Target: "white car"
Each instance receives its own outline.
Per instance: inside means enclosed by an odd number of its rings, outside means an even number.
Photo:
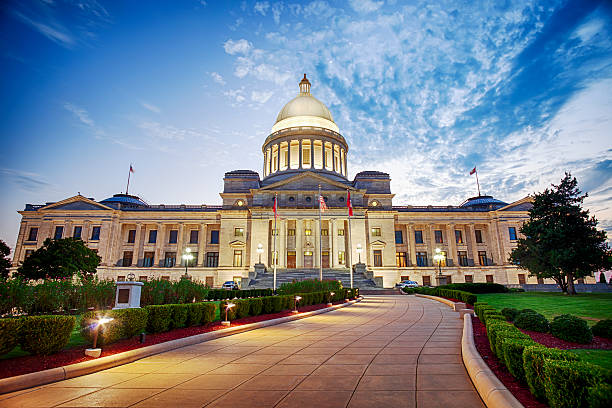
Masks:
[[[414,288],[419,287],[419,284],[415,281],[410,280],[406,280],[396,284],[396,287],[402,288],[406,287],[410,288]]]

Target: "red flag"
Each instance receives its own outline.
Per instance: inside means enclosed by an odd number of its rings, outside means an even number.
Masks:
[[[130,173],[135,173],[135,172],[131,164],[130,165],[130,170],[129,168]]]
[[[275,195],[274,200],[274,204],[273,209],[275,220],[277,217],[277,198]]]
[[[347,202],[348,212],[349,216],[353,216],[353,209],[351,200],[350,195],[350,191],[347,190],[348,195]]]
[[[472,175],[476,172],[476,167],[474,167],[470,172],[469,174]]]
[[[328,209],[328,208],[322,195],[319,196],[320,211],[323,212]]]

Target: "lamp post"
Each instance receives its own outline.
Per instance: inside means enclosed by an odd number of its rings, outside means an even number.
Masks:
[[[301,301],[301,296],[295,296],[294,301],[294,311],[293,309],[292,313],[298,313],[297,307],[297,303],[298,303],[300,299]]]
[[[335,294],[335,292],[330,292],[329,295],[327,306],[329,307],[333,305],[332,300]]]
[[[105,324],[115,319],[114,318],[102,317],[95,321],[93,325],[93,347],[85,350],[85,355],[88,356],[98,358],[101,354],[101,349],[97,347],[97,343],[100,326]]]
[[[192,253],[191,255],[191,248],[186,248],[185,250],[185,254],[181,255],[185,263],[185,275],[181,278],[185,279],[189,279],[191,278],[188,274],[188,264],[194,257]]]
[[[433,257],[435,262],[436,260],[438,264],[438,269],[439,273],[437,277],[438,282],[438,286],[446,284],[445,279],[442,275],[441,270],[441,262],[445,260],[445,253],[439,248],[435,248],[435,253]]]
[[[232,303],[228,303],[225,308],[225,321],[221,321],[222,325],[226,326],[230,326],[231,323],[230,322],[228,318],[228,313],[229,309],[230,309],[236,305]]]
[[[356,249],[357,254],[358,252],[358,263],[361,263],[361,256],[362,248],[361,244],[357,244]]]
[[[259,255],[259,259],[258,263],[261,264],[261,258],[263,251],[263,246],[260,242],[257,247],[257,252]]]

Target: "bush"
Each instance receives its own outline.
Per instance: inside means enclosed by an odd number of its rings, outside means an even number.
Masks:
[[[506,322],[502,321],[497,321],[491,323],[487,329],[487,336],[491,350],[495,355],[495,343],[496,337],[498,332],[505,331],[514,329],[512,325]]]
[[[574,361],[578,361],[578,356],[570,352],[546,347],[538,345],[524,347],[523,356],[523,366],[525,374],[525,378],[528,386],[532,394],[539,400],[546,401],[545,385],[546,381],[544,375],[544,365],[545,361],[553,360]]]
[[[241,318],[245,318],[249,316],[250,310],[250,299],[240,299],[242,300],[237,300],[233,302],[237,305],[235,306],[236,312],[236,318],[240,319]]]
[[[167,305],[149,305],[144,308],[148,311],[147,332],[152,333],[158,333],[168,331],[171,325],[172,321],[172,309]]]
[[[216,310],[216,305],[217,304],[213,303],[203,302],[205,303],[198,303],[201,305],[202,311],[202,319],[201,323],[203,324],[207,324],[213,322],[215,318]]]
[[[612,339],[612,319],[606,319],[598,321],[592,328],[591,327],[593,335],[610,339]]]
[[[501,355],[509,372],[518,380],[524,382],[525,380],[525,372],[523,366],[523,352],[525,347],[532,346],[536,344],[533,340],[529,339],[509,338],[505,338],[501,340],[502,355]]]
[[[483,317],[479,317],[485,326],[489,323],[488,322],[489,317],[495,317],[495,316],[499,317],[505,321],[505,319],[503,315],[496,310],[494,309],[487,309],[483,311],[482,316]]]
[[[573,342],[586,344],[591,342],[593,337],[591,330],[587,324],[586,321],[575,316],[567,314],[556,316],[550,324],[550,330],[552,335],[563,340]]]
[[[21,323],[21,319],[15,318],[5,318],[0,320],[0,356],[10,352],[18,345],[19,341],[19,334]]]
[[[487,316],[487,324],[489,324],[495,321],[501,321],[506,322],[506,320],[504,316],[500,314],[491,314]]]
[[[454,283],[450,284],[444,285],[437,287],[440,289],[446,289],[463,291],[472,293],[473,294],[496,293],[505,293],[509,291],[508,288],[503,285],[494,283]]]
[[[187,321],[189,308],[187,304],[171,304],[167,305],[171,311],[171,321],[170,328],[172,329],[177,328],[181,328],[185,327]]]
[[[93,344],[94,330],[100,317],[106,317],[114,319],[104,324],[99,327],[97,345],[105,345],[113,343],[123,338],[130,338],[145,331],[148,319],[148,311],[143,308],[135,309],[122,309],[106,311],[93,311],[83,314],[80,325],[81,335],[87,340],[89,344]]]
[[[566,408],[587,407],[588,388],[595,385],[607,376],[605,370],[599,366],[590,363],[578,361],[568,361],[546,360],[543,367],[544,373],[545,394],[551,408]]]
[[[494,344],[490,345],[492,350],[499,359],[502,364],[505,364],[505,359],[503,347],[503,342],[507,339],[511,339],[530,340],[529,336],[521,332],[511,325],[510,327],[506,327],[499,330],[497,332],[494,339]]]
[[[488,309],[493,309],[494,311],[494,308],[485,302],[475,302],[473,306],[475,314],[480,318],[480,314],[481,315],[483,310]]]
[[[203,303],[192,303],[187,305],[187,318],[185,324],[190,327],[195,326],[202,324],[204,310]]]
[[[143,308],[129,308],[127,309],[123,309],[113,310],[111,316],[114,316],[115,320],[119,320],[121,323],[121,338],[130,338],[139,334],[145,332],[148,319],[148,311]]]
[[[550,326],[548,320],[542,315],[536,312],[525,309],[528,311],[523,310],[517,315],[514,321],[515,326],[522,329],[526,330],[530,330],[543,333],[548,332]]]
[[[271,296],[272,302],[272,307],[273,305],[272,313],[277,313],[283,310],[284,302],[284,301],[283,297],[279,296],[273,296],[272,298]]]
[[[46,316],[31,316],[23,318],[20,331],[20,345],[23,350],[36,355],[48,355],[53,354],[61,350],[67,345],[76,320],[74,316]]]
[[[513,308],[503,308],[501,312],[504,317],[505,317],[507,321],[514,321],[519,312],[517,309]]]
[[[204,284],[184,279],[177,281],[169,281],[161,279],[152,279],[145,282],[141,290],[141,306],[151,305],[174,304],[183,304],[195,302],[200,302],[208,298],[210,289]]]
[[[608,408],[612,406],[612,385],[600,383],[592,387],[589,387],[587,393],[587,400],[589,408]]]
[[[261,314],[263,309],[263,302],[261,298],[255,298],[250,300],[250,310],[249,312],[251,316],[257,316]]]
[[[343,288],[340,282],[336,280],[325,280],[321,281],[317,279],[307,279],[309,280],[295,281],[288,283],[284,283],[278,288],[277,293],[282,295],[297,294],[301,294],[313,292],[332,291],[336,292]]]

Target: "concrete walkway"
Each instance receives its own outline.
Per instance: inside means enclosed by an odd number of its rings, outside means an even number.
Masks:
[[[361,302],[349,307],[297,321],[243,333],[171,351],[90,375],[0,396],[0,407],[145,407],[180,408],[203,407],[368,407],[434,407],[475,408],[484,407],[462,364],[460,344],[462,324],[458,314],[439,302],[412,296],[368,296]]]

